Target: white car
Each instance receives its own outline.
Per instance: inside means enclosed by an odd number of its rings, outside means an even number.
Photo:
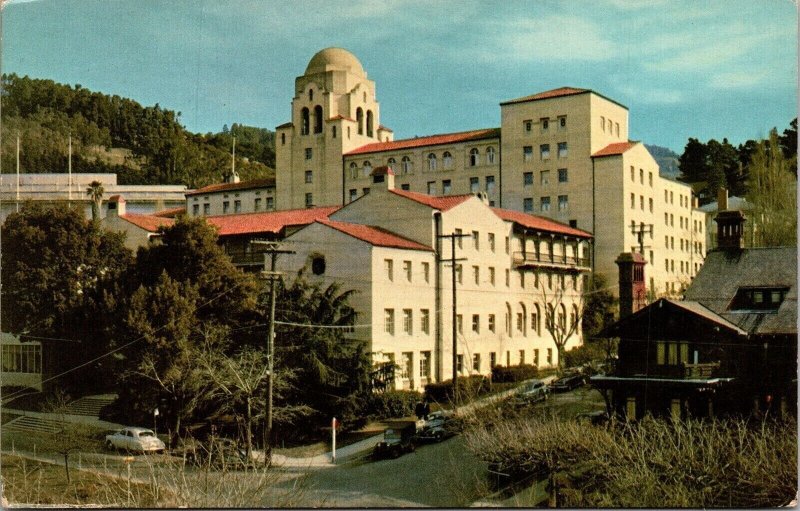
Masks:
[[[166,446],[155,434],[152,430],[138,427],[125,428],[105,437],[105,446],[110,450],[116,449],[135,452],[149,453],[150,452],[164,452]]]

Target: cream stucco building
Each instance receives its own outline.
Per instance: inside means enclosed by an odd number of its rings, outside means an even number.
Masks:
[[[398,189],[437,196],[482,192],[490,205],[549,217],[595,234],[594,270],[616,283],[615,256],[640,245],[631,223],[647,232],[643,242],[650,288],[659,293],[678,293],[693,278],[702,262],[706,247],[696,248],[705,235],[697,227],[704,217],[695,207],[690,186],[660,177],[657,164],[642,143],[629,140],[629,114],[626,106],[589,89],[563,87],[500,103],[500,127],[399,140],[381,123],[375,85],[354,55],[340,48],[327,48],[314,55],[302,76],[296,77],[290,121],[276,128],[276,209],[347,204],[372,191],[371,170],[387,164],[394,170]]]

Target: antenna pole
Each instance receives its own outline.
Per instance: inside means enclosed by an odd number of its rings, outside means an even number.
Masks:
[[[72,153],[71,132],[68,137],[68,176],[69,174],[68,181],[68,201],[72,201]]]

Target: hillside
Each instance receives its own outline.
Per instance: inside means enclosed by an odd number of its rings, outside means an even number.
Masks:
[[[659,165],[660,169],[660,174],[665,177],[672,179],[677,179],[680,174],[679,166],[678,163],[679,155],[670,149],[655,145],[644,144],[645,146]]]
[[[20,137],[20,170],[25,173],[58,173],[68,171],[68,135],[72,134],[72,172],[115,172],[121,184],[182,184],[195,188],[219,181],[232,164],[230,154],[233,134],[237,137],[236,168],[243,180],[274,176],[274,133],[265,129],[234,124],[218,133],[197,134],[188,131],[180,123],[181,113],[155,106],[144,106],[130,99],[93,92],[79,85],[71,86],[51,81],[11,75],[2,76],[3,88],[2,167],[6,172],[16,168],[16,138]]]

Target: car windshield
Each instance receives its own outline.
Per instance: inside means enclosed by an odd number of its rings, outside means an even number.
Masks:
[[[384,438],[387,439],[399,439],[402,437],[401,436],[400,432],[392,429],[387,429],[384,434]]]
[[[148,430],[144,431],[142,431],[139,433],[139,437],[151,437],[155,436],[153,432]]]

